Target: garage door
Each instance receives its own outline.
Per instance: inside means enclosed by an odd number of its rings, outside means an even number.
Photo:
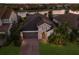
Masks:
[[[23,35],[23,37],[27,39],[38,38],[38,32],[24,32]]]

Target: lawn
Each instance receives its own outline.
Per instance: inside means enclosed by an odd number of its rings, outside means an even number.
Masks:
[[[4,47],[0,48],[0,55],[18,55],[20,51],[20,48],[19,47],[15,47],[15,46],[11,44],[11,45]]]
[[[40,55],[79,55],[79,45],[74,44],[70,44],[70,43],[64,46],[60,46],[51,44],[48,44],[40,43],[40,48],[39,46],[40,50]],[[0,55],[19,55],[20,53],[20,47],[15,47],[15,46],[11,44],[12,45],[8,45],[10,46],[0,48]]]
[[[40,54],[43,55],[79,55],[79,46],[75,44],[68,44],[65,46],[60,46],[48,44],[40,43]]]

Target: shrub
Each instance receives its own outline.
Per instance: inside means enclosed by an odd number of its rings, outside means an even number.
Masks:
[[[57,26],[59,27],[54,28],[54,32],[51,36],[50,34],[48,41],[51,43],[53,43],[59,45],[63,45],[67,40],[68,39],[69,39],[68,29],[66,24],[62,24],[62,25]]]

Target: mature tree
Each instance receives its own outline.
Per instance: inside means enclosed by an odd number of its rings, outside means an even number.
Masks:
[[[48,13],[48,17],[50,21],[53,21],[53,16],[52,11],[51,9]]]
[[[65,10],[65,14],[68,14],[70,9],[70,5],[64,5]]]

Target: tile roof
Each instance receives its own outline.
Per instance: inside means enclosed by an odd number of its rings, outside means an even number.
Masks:
[[[65,21],[72,27],[76,28],[79,22],[78,23],[79,17],[79,15],[75,14],[65,14],[57,16],[54,18],[60,22],[65,22]]]
[[[38,30],[37,26],[42,24],[43,23],[49,23],[47,24],[52,25],[52,21],[51,23],[47,18],[44,18],[46,17],[40,14],[33,14],[35,15],[31,15],[27,17],[27,20],[25,24],[23,25],[22,30],[29,31],[33,30],[32,31],[34,30]]]

